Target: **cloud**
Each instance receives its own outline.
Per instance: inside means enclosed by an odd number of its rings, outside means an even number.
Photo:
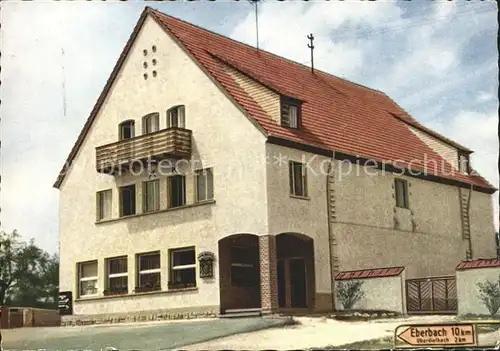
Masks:
[[[484,91],[480,91],[477,96],[476,99],[477,102],[488,102],[493,100],[494,99],[494,95],[491,93]]]

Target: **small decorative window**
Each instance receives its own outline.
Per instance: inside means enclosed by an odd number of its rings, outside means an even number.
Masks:
[[[300,123],[301,111],[301,106],[300,102],[294,99],[281,97],[281,122],[282,126],[289,128],[293,128],[295,129],[299,128]]]
[[[175,106],[171,108],[167,111],[167,128],[173,128],[171,127],[181,128],[185,128],[185,106],[183,105],[178,105],[180,106]]]
[[[400,179],[395,179],[395,188],[396,206],[402,208],[409,208],[408,193],[408,184],[406,180]]]
[[[152,51],[155,52],[156,52],[156,48],[157,49],[155,45],[152,46]]]
[[[213,267],[213,263],[215,260],[215,255],[211,252],[206,251],[201,253],[198,256],[200,271],[200,278],[211,278],[214,276]]]
[[[143,67],[146,69],[148,66],[147,62],[143,62]]]
[[[145,48],[143,51],[144,56],[147,56],[148,52]]]
[[[154,70],[152,72],[153,77],[156,77],[157,76],[157,72],[158,71]]]
[[[153,59],[152,62],[153,65],[156,65],[157,64],[157,60],[155,59]]]
[[[143,76],[145,80],[148,78],[148,74],[146,73],[144,73]]]
[[[134,138],[135,134],[135,122],[132,120],[128,120],[123,122],[119,125],[119,140],[122,140]]]

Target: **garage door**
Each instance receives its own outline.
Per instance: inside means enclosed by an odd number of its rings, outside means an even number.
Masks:
[[[457,299],[456,280],[453,275],[448,277],[433,277],[418,279],[412,279],[406,280],[406,302],[408,314],[457,314]]]

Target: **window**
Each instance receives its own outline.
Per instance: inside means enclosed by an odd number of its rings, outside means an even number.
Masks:
[[[148,212],[155,211],[159,210],[159,202],[160,198],[159,193],[159,180],[153,180],[151,181],[147,181],[143,183],[143,212]]]
[[[213,199],[213,175],[212,168],[208,168],[206,169],[200,170],[196,172],[196,200],[197,202],[209,200]]]
[[[97,221],[101,220],[111,218],[112,214],[112,191],[110,188],[109,190],[105,190],[103,191],[97,192]]]
[[[133,185],[125,186],[120,188],[120,216],[125,216],[132,215],[136,213],[136,191],[134,183]]]
[[[144,291],[161,290],[161,285],[160,252],[154,252],[152,253],[147,253],[138,255],[137,260],[137,280],[138,286],[136,289],[137,292]]]
[[[195,251],[194,247],[181,249],[170,250],[170,273],[169,288],[179,288],[196,287],[196,272],[195,255]]]
[[[79,285],[79,296],[83,297],[86,296],[96,296],[98,293],[97,285],[98,279],[98,265],[97,261],[90,261],[92,262],[79,263],[78,267]]]
[[[177,207],[185,205],[185,176],[180,175],[176,175],[168,178],[169,208]]]
[[[148,134],[153,133],[159,130],[159,114],[157,113],[153,113],[148,115],[143,118],[143,134]]]
[[[396,206],[402,208],[409,208],[408,199],[408,185],[406,180],[400,179],[395,179],[395,188]]]
[[[298,162],[290,161],[289,166],[289,173],[290,191],[291,195],[305,197],[307,197],[307,182],[306,169],[304,164]]]
[[[128,120],[123,122],[119,125],[119,140],[122,140],[134,138],[135,134],[135,122],[132,120]]]
[[[281,98],[281,122],[282,126],[290,128],[299,128],[301,111],[301,107],[299,102],[293,99],[285,98]]]
[[[107,291],[114,293],[128,293],[128,277],[127,256],[120,257],[107,259]]]
[[[181,106],[177,106],[173,107],[167,111],[167,128],[177,127],[178,128],[185,128],[185,109],[184,105],[179,105]]]
[[[255,247],[241,247],[235,246],[231,248],[231,284],[234,286],[253,286],[258,284],[258,272],[257,270],[259,257],[258,256],[258,249]]]
[[[469,173],[469,157],[465,154],[459,154],[459,171],[462,173]]]

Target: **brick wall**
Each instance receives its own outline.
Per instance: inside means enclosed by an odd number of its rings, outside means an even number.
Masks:
[[[275,313],[278,309],[278,294],[277,273],[276,250],[276,238],[272,235],[259,236],[260,260],[261,290],[261,301],[262,313]]]

